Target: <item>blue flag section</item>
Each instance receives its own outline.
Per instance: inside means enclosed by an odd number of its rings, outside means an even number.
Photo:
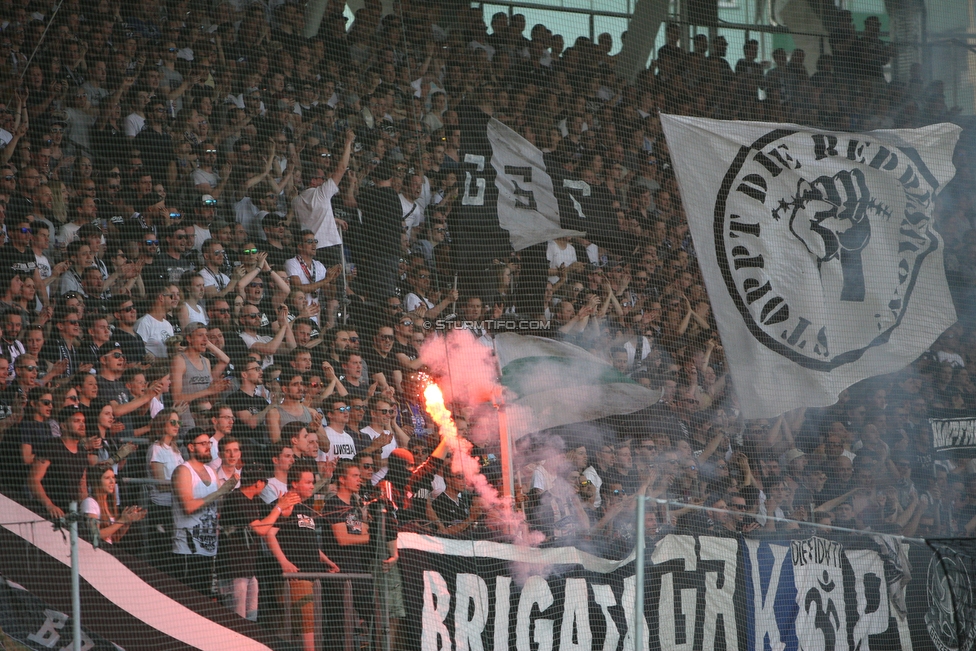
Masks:
[[[635,616],[636,577],[634,557],[614,562],[571,548],[537,549],[497,543],[447,540],[413,534],[400,534],[401,564],[411,648],[424,651],[514,649],[521,651],[634,650],[637,622],[644,623],[643,649],[677,651],[850,651],[928,649],[943,651],[970,651],[972,644],[957,646],[956,625],[973,624],[973,595],[961,589],[970,579],[956,571],[962,564],[956,559],[950,579],[937,573],[927,579],[926,570],[940,565],[939,554],[921,544],[909,545],[880,535],[831,539],[807,534],[803,537],[746,538],[680,535],[666,535],[648,544],[643,617]],[[952,600],[966,611],[954,622]]]

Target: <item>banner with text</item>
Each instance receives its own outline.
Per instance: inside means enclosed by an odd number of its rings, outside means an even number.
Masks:
[[[971,458],[976,454],[976,412],[971,411],[947,410],[942,410],[938,413],[931,413],[929,420],[932,436],[933,451],[936,458],[949,459],[956,457]]]
[[[603,559],[574,548],[537,549],[483,541],[457,541],[403,533],[399,541],[409,636],[409,647],[424,651],[514,649],[521,651],[634,650],[637,621],[643,623],[643,649],[785,651],[815,650],[836,651],[900,650],[934,648],[925,623],[930,599],[923,589],[911,594],[905,579],[910,549],[904,544],[881,545],[868,538],[852,537],[841,542],[819,537],[761,539],[680,535],[668,535],[648,546],[643,617],[635,616],[636,578],[633,556],[620,562]],[[919,544],[915,563],[925,564],[933,553]]]

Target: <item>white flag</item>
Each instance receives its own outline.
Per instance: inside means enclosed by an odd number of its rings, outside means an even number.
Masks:
[[[497,209],[500,226],[509,232],[511,244],[516,251],[560,237],[583,236],[583,231],[561,229],[559,205],[554,192],[552,177],[547,173],[543,157],[543,152],[517,133],[496,119],[488,121],[487,134],[492,150],[491,164],[496,172],[495,183],[498,190]]]
[[[898,371],[919,357],[956,319],[943,268],[943,241],[933,227],[933,201],[955,173],[951,160],[960,129],[948,123],[911,130],[891,130],[862,133],[827,132],[794,125],[730,122],[675,116],[661,116],[700,264],[745,418],[772,417],[796,407],[833,405],[842,390],[865,378]]]

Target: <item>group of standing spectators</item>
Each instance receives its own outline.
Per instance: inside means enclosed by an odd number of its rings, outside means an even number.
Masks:
[[[502,526],[423,409],[423,345],[441,335],[424,324],[460,318],[487,348],[494,334],[481,320],[527,317],[552,322],[551,335],[589,349],[635,381],[663,393],[659,405],[606,425],[603,438],[582,440],[572,434],[526,440],[518,458],[517,506],[548,545],[576,544],[613,557],[634,548],[636,494],[665,499],[669,507],[648,510],[648,529],[736,535],[821,524],[911,535],[972,535],[976,529],[976,464],[933,459],[927,417],[933,408],[963,412],[976,406],[976,245],[973,149],[959,146],[956,177],[939,198],[937,220],[946,242],[947,274],[961,320],[904,372],[860,383],[829,408],[796,410],[769,421],[742,420],[660,124],[660,113],[806,124],[835,129],[913,127],[951,118],[938,81],[885,78],[893,47],[881,39],[876,17],[858,32],[845,11],[830,16],[829,50],[810,71],[808,52],[775,50],[772,63],[758,61],[758,42],[749,41],[733,67],[724,38],[695,35],[684,50],[681,26],[669,25],[653,64],[630,84],[616,74],[611,34],[567,44],[543,24],[528,27],[522,15],[496,14],[486,26],[480,11],[446,2],[402,2],[392,15],[370,0],[347,28],[342,4],[329,3],[316,36],[306,38],[301,8],[292,2],[200,4],[189,0],[79,3],[67,0],[55,16],[41,4],[17,1],[0,10],[0,489],[51,518],[61,518],[78,501],[102,543],[128,547],[203,594],[216,590],[239,615],[256,619],[283,573],[325,571],[371,573],[390,603],[395,640],[403,610],[395,537],[402,526],[455,537],[493,538]],[[551,174],[586,188],[576,207],[586,218],[585,237],[557,239],[516,254],[464,210],[473,165],[465,158],[476,139],[470,118],[488,113],[540,149]],[[313,643],[308,581],[290,581],[288,590],[307,649]],[[473,450],[488,481],[497,483],[499,450],[491,444]],[[485,424],[479,409],[454,406],[460,436]],[[349,594],[368,628],[369,597],[357,583]],[[125,478],[153,480],[146,497]]]

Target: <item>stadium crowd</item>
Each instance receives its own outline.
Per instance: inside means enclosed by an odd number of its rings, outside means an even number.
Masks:
[[[648,529],[756,535],[818,524],[910,535],[972,535],[976,529],[976,464],[964,459],[934,463],[927,417],[932,409],[965,410],[975,407],[976,211],[969,190],[976,170],[965,148],[956,152],[957,177],[940,198],[938,217],[960,322],[905,371],[852,386],[833,407],[792,411],[770,421],[741,420],[659,121],[659,112],[856,130],[918,126],[952,118],[938,81],[925,84],[917,66],[906,81],[886,82],[884,68],[893,53],[872,17],[858,33],[847,12],[837,11],[826,54],[809,75],[802,50],[775,50],[772,65],[757,60],[759,43],[750,40],[732,67],[724,38],[698,35],[682,50],[680,26],[670,25],[654,63],[630,85],[616,75],[611,35],[567,45],[542,24],[528,28],[522,15],[497,14],[486,27],[479,11],[444,2],[402,2],[402,13],[381,15],[379,2],[368,1],[347,30],[342,3],[329,3],[317,36],[305,38],[301,8],[294,3],[65,1],[57,12],[28,0],[0,6],[0,217],[5,243],[0,250],[0,490],[51,518],[63,517],[71,501],[81,502],[103,543],[126,546],[206,595],[215,589],[240,616],[258,617],[258,575],[300,571],[369,571],[378,553],[394,619],[402,617],[395,539],[401,527],[459,537],[492,538],[499,526],[422,407],[426,368],[417,351],[437,333],[421,325],[433,319],[539,318],[553,322],[551,335],[587,348],[642,385],[663,391],[660,403],[636,416],[607,423],[598,442],[559,441],[524,442],[517,504],[548,545],[572,544],[623,558],[635,544],[634,501],[640,491],[669,503],[648,511]],[[477,227],[464,222],[466,115],[487,111],[544,152],[548,168],[590,186],[580,208],[589,218],[587,236],[543,243],[545,264],[529,264],[511,250],[478,255]],[[382,488],[396,506],[379,541],[374,499]],[[475,447],[489,480],[498,482],[497,449]],[[454,406],[460,435],[477,425],[477,410]],[[291,581],[290,596],[307,617],[307,585]],[[147,497],[118,478],[155,479]],[[473,326],[477,340],[491,347],[492,330]]]

